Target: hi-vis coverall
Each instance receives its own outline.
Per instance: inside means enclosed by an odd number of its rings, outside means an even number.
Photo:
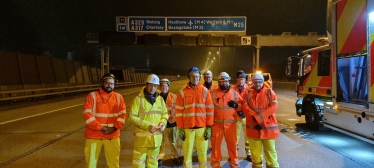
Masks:
[[[165,143],[167,138],[171,145],[171,158],[174,159],[180,157],[178,156],[177,145],[177,133],[178,131],[176,126],[172,127],[166,127],[162,134],[163,136],[163,140],[161,144],[159,157],[158,158],[159,160],[163,160],[165,156],[165,148],[166,144]],[[168,122],[171,123],[175,123],[175,109],[176,95],[170,92],[169,91],[166,101],[166,105],[168,112],[169,117]]]
[[[150,168],[158,167],[158,161],[159,149],[161,145],[162,139],[162,133],[159,129],[156,132],[152,133],[148,130],[148,126],[151,124],[158,126],[162,123],[166,125],[168,117],[167,109],[164,101],[161,96],[157,96],[155,103],[153,105],[148,101],[146,99],[144,95],[144,86],[139,95],[134,98],[132,105],[130,109],[130,122],[135,125],[134,130],[135,134],[134,139],[134,143],[133,162],[132,167],[136,168],[140,167],[145,168],[145,163],[147,160],[147,167]]]
[[[237,140],[239,143],[240,136],[242,131],[240,130],[243,130],[244,134],[245,147],[246,155],[251,155],[249,145],[249,139],[246,135],[246,117],[238,121],[236,125],[237,131]],[[237,84],[233,87],[234,90],[238,92],[243,99],[245,99],[245,97],[250,88],[249,87],[246,83],[243,87],[243,89],[240,93],[240,91]]]
[[[250,148],[252,155],[253,167],[262,167],[262,146],[264,149],[264,155],[266,162],[267,167],[279,167],[277,160],[277,155],[275,149],[275,138],[279,138],[279,133],[277,121],[275,113],[277,109],[277,99],[274,91],[269,88],[262,87],[259,92],[252,88],[247,97],[247,101],[250,109],[244,110],[247,116],[246,125],[247,136],[250,138]],[[259,131],[254,128],[258,123],[262,125],[262,129]],[[252,116],[256,119],[254,121]]]
[[[126,108],[123,97],[118,93],[113,92],[109,93],[104,92],[100,87],[100,90],[98,91],[91,92],[86,98],[84,105],[83,117],[86,123],[85,136],[86,137],[85,150],[86,167],[92,168],[96,167],[97,162],[101,151],[102,146],[104,145],[106,159],[109,168],[119,168],[120,142],[120,130],[123,126],[125,122],[126,114]],[[101,130],[103,126],[111,127],[115,127],[117,130],[111,134],[104,134]]]
[[[228,162],[232,168],[235,167],[239,167],[238,158],[238,154],[236,148],[237,141],[236,132],[236,124],[238,116],[237,111],[241,110],[242,105],[247,106],[246,102],[242,99],[236,91],[230,88],[225,94],[220,88],[216,89],[211,92],[213,98],[214,106],[214,124],[212,128],[212,137],[211,141],[212,145],[212,151],[211,155],[212,159],[211,166],[214,168],[221,168],[220,162],[222,158],[221,145],[224,136],[226,141],[230,159]],[[228,101],[234,101],[238,103],[239,107],[235,109],[228,106]]]
[[[184,159],[184,167],[192,168],[192,155],[194,143],[196,138],[196,146],[198,155],[199,163],[200,168],[206,168],[208,142],[205,138],[204,135],[207,126],[212,126],[213,124],[214,106],[209,91],[199,82],[195,88],[190,88],[189,83],[179,91],[179,93],[177,97],[175,114],[176,112],[176,120],[178,128],[183,128],[186,136],[184,143],[183,141]]]

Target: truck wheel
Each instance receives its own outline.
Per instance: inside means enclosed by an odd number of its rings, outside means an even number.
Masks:
[[[313,130],[316,131],[320,130],[319,129],[319,121],[320,119],[319,114],[316,109],[314,104],[308,103],[307,104],[305,108],[306,112],[305,110],[305,119],[308,127]]]

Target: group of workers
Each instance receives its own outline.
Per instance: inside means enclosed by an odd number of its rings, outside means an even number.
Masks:
[[[229,156],[228,164],[232,167],[239,167],[238,152],[238,142],[242,128],[244,133],[245,141],[246,160],[252,162],[252,167],[262,167],[262,150],[268,167],[279,167],[277,160],[277,154],[275,150],[275,138],[279,138],[279,132],[275,112],[277,108],[277,99],[275,93],[269,88],[263,86],[264,78],[261,73],[257,73],[251,78],[253,85],[251,89],[246,83],[246,75],[244,71],[237,72],[236,77],[237,81],[234,87],[229,84],[230,76],[225,72],[221,72],[218,77],[218,85],[212,83],[213,74],[208,70],[203,74],[205,80],[204,84],[200,84],[201,73],[198,68],[192,67],[188,72],[189,82],[181,89],[177,95],[169,92],[170,82],[167,78],[160,80],[156,74],[148,75],[145,86],[134,99],[129,111],[129,120],[134,126],[134,146],[132,168],[143,167],[153,168],[160,166],[165,157],[166,138],[171,146],[171,158],[178,167],[180,162],[177,150],[177,136],[183,141],[183,148],[184,154],[183,167],[192,168],[192,156],[195,143],[200,168],[206,167],[208,146],[208,142],[210,138],[212,147],[210,164],[212,168],[221,167],[220,161],[222,160],[221,144],[224,137],[226,142]],[[86,167],[96,167],[102,146],[104,146],[105,154],[109,168],[118,168],[120,151],[120,129],[124,126],[126,115],[126,107],[122,95],[113,91],[116,79],[113,74],[105,74],[101,80],[101,88],[97,91],[91,92],[85,100],[83,116],[86,123],[85,135],[86,139],[85,149]]]

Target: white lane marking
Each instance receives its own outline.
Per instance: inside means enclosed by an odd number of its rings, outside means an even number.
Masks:
[[[281,97],[278,97],[278,98],[290,101],[295,102],[297,101],[295,100],[293,100]]]
[[[29,116],[25,117],[12,120],[0,123],[0,125],[1,125],[17,121],[26,119],[42,115],[55,112],[62,110],[63,110],[79,106],[84,105],[82,104],[77,104],[79,105],[75,105],[67,107],[54,110],[42,113]]]

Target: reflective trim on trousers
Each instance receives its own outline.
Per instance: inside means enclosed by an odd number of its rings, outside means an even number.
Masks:
[[[228,106],[214,106],[215,109],[236,109]]]
[[[85,121],[86,123],[87,124],[95,120],[97,118],[94,117],[92,117],[90,118]]]
[[[138,116],[145,116],[151,114],[158,114],[162,115],[162,112],[160,111],[151,111],[147,112],[139,113]]]
[[[98,117],[118,117],[119,114],[117,113],[113,113],[109,114],[105,113],[96,113],[95,116]]]
[[[214,120],[214,122],[221,123],[233,123],[237,122],[236,118],[235,120]]]
[[[262,162],[252,162],[252,165],[254,166],[258,165],[256,166],[262,166]]]
[[[139,115],[135,114],[131,114],[131,116],[136,116],[137,117]]]
[[[216,162],[218,163],[213,163],[215,164],[211,165],[213,168],[217,166],[221,166],[220,163],[221,162]]]
[[[108,124],[101,124],[102,126],[113,127],[115,125],[112,123]]]
[[[229,164],[234,167],[239,167],[239,162],[231,161],[229,161]]]
[[[162,134],[162,131],[158,132],[152,133],[135,133],[135,136],[149,136],[158,135]]]
[[[158,160],[158,156],[151,156],[147,155],[147,158],[150,159],[154,160]]]
[[[133,153],[140,155],[141,155],[141,152],[134,150]]]
[[[83,114],[88,112],[92,113],[92,109],[85,109],[83,112]]]
[[[183,163],[184,167],[192,167],[192,162],[190,161],[191,162]]]
[[[139,161],[133,160],[133,163],[140,166],[144,164],[145,164],[145,160],[143,161]]]
[[[199,162],[199,166],[204,167],[206,167],[206,162]]]
[[[123,118],[119,118],[116,120],[124,123],[125,123],[125,120]]]
[[[274,167],[266,165],[266,168],[277,168],[279,167]]]

